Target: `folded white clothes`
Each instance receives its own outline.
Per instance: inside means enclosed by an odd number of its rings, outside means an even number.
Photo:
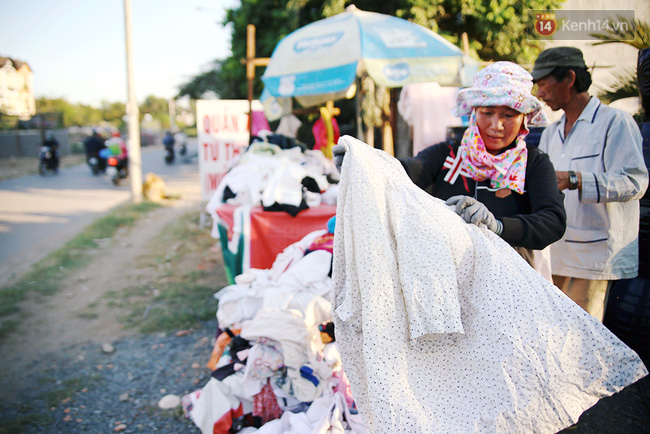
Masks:
[[[254,342],[258,339],[263,337],[275,340],[280,343],[286,366],[298,370],[303,365],[317,356],[311,351],[310,338],[306,329],[302,313],[296,310],[284,309],[260,309],[252,320],[246,321],[242,324],[241,337],[249,341]]]
[[[513,432],[556,432],[575,423],[583,412],[598,401],[647,375],[647,370],[635,352],[527,264],[515,250],[494,233],[465,222],[439,200],[417,187],[408,177],[397,159],[347,135],[338,142],[348,148],[342,167],[334,242],[333,277],[333,304],[336,340],[355,401],[370,432],[382,433]]]

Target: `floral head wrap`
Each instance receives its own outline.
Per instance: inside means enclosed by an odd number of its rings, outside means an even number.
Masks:
[[[501,61],[492,64],[477,72],[474,78],[474,86],[460,90],[458,94],[454,114],[458,116],[469,115],[475,107],[489,106],[506,106],[525,114],[528,125],[546,125],[548,120],[543,110],[543,104],[535,97],[531,93],[533,85],[531,74],[521,67],[511,62]]]
[[[548,119],[542,108],[542,103],[530,93],[533,86],[531,74],[512,62],[496,62],[479,71],[474,78],[474,87],[463,89],[458,94],[455,114],[459,116],[471,114],[469,126],[462,138],[459,153],[461,173],[478,181],[490,179],[492,188],[508,188],[520,194],[524,192],[527,158],[527,151],[525,137],[529,131],[525,124],[538,125],[545,125]],[[506,106],[525,114],[525,119],[517,135],[514,146],[494,156],[487,151],[476,122],[475,107],[486,107],[488,106]]]

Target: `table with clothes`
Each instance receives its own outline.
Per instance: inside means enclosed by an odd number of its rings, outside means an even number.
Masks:
[[[214,210],[218,218],[217,229],[219,233],[220,243],[229,280],[251,268],[262,269],[270,268],[278,254],[287,247],[313,231],[324,227],[328,219],[336,214],[336,205],[322,205],[306,209],[294,217],[287,213],[266,211],[260,206],[252,207],[244,205],[221,204]]]
[[[213,222],[212,236],[220,240],[229,281],[249,268],[270,268],[277,254],[286,247],[311,232],[324,227],[328,219],[335,214],[338,173],[332,162],[319,151],[309,150],[293,139],[287,138],[280,140],[273,135],[265,135],[250,145],[224,177],[206,206],[206,211],[211,215]]]

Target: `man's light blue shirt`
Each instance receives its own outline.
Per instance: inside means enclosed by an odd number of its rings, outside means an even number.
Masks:
[[[640,130],[632,117],[626,112],[605,105],[593,96],[565,138],[566,115],[543,130],[539,148],[548,154],[557,171],[575,171],[582,175],[582,190],[565,190],[565,206],[567,214],[567,229],[562,239],[551,246],[552,262],[552,274],[594,280],[613,280],[636,277],[638,272],[639,199],[643,196],[648,185],[648,171],[644,163]]]

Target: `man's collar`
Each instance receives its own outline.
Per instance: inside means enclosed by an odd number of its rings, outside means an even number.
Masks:
[[[592,95],[589,101],[576,121],[583,120],[593,124],[596,115],[601,104],[600,100]]]
[[[575,121],[584,120],[593,123],[596,115],[601,104],[602,104],[598,98],[591,96],[589,101],[579,116]],[[559,120],[556,121],[563,130],[566,123],[566,111]]]

